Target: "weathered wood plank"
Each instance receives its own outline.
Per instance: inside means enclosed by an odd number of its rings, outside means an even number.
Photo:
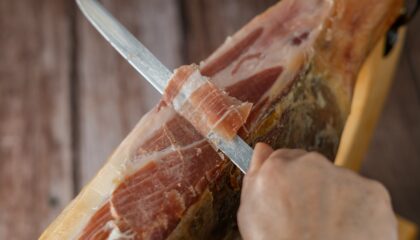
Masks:
[[[221,45],[228,36],[234,33],[250,20],[257,15],[276,3],[278,0],[214,0],[210,1],[182,0],[182,7],[184,15],[184,24],[185,38],[184,45],[186,62],[198,62],[204,59],[219,46]]]
[[[0,239],[35,239],[52,219],[62,210],[72,197],[72,166],[71,162],[69,89],[71,39],[70,18],[72,7],[68,1],[59,0],[23,1],[1,0],[0,6],[0,133]]]
[[[420,63],[420,33],[418,29],[420,25],[420,15],[409,25],[406,44],[395,80],[381,118],[379,122],[367,156],[362,169],[362,173],[367,176],[378,180],[385,184],[391,195],[395,211],[399,214],[419,224],[420,224],[420,136],[420,73],[419,69]]]
[[[79,84],[78,94],[79,110],[78,142],[80,151],[79,155],[80,186],[85,185],[94,175],[103,164],[111,153],[138,121],[142,115],[152,108],[158,102],[159,94],[143,79],[131,67],[95,30],[79,12],[78,17],[78,37],[77,64]],[[133,0],[121,2],[108,0],[104,2],[106,7],[146,45],[163,63],[172,68],[181,64],[180,49],[181,39],[179,11],[175,1],[159,0],[155,1],[137,1]]]

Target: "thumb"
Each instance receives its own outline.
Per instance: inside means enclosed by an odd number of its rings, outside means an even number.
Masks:
[[[270,156],[273,151],[273,149],[268,145],[264,143],[257,143],[254,149],[252,158],[250,164],[247,174],[252,174],[258,171],[266,159]]]

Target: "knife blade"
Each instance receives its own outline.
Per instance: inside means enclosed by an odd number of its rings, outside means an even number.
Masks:
[[[170,70],[163,65],[152,53],[106,10],[105,7],[96,0],[77,0],[77,3],[82,12],[89,21],[99,32],[149,83],[158,91],[159,91],[162,95],[172,74]],[[216,132],[212,132],[206,137],[221,151],[244,173],[246,173],[253,151],[251,147],[247,145],[243,139],[237,136],[232,140],[227,140],[221,137]]]

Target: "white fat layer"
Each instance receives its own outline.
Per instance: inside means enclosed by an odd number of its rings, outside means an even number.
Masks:
[[[110,209],[111,215],[114,219],[119,219],[119,216],[115,208],[113,201],[109,201],[110,205]]]
[[[114,221],[108,221],[106,224],[106,228],[110,230],[112,230],[111,231],[107,239],[108,240],[128,240],[135,239],[136,234],[134,232],[130,231],[125,232],[121,232],[119,228],[115,223]]]
[[[206,83],[208,82],[208,78],[201,75],[199,71],[200,70],[195,70],[188,78],[186,82],[184,84],[179,92],[173,100],[172,103],[174,107],[175,110],[179,111],[185,103],[190,97],[193,93]]]

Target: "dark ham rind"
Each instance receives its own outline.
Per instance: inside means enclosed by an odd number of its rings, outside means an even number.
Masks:
[[[217,88],[224,89],[230,96],[255,104],[246,126],[248,131],[239,132],[251,145],[257,141],[267,142],[274,147],[297,147],[318,151],[334,159],[343,126],[348,115],[352,91],[359,68],[374,45],[394,21],[400,12],[403,0],[284,0],[253,20],[226,42],[200,66],[201,74],[210,78]],[[120,232],[129,235],[134,239],[222,239],[234,230],[236,212],[239,202],[241,174],[224,156],[215,151],[185,118],[174,112],[168,104],[161,104],[145,117],[157,121],[162,126],[151,134],[144,128],[137,135],[140,143],[134,146],[132,159],[121,161],[127,168],[110,195],[97,205],[100,210],[96,211],[77,236],[92,236],[92,232],[100,233],[104,237]],[[170,116],[160,121],[152,117],[158,115]],[[135,129],[143,127],[142,123]]]

